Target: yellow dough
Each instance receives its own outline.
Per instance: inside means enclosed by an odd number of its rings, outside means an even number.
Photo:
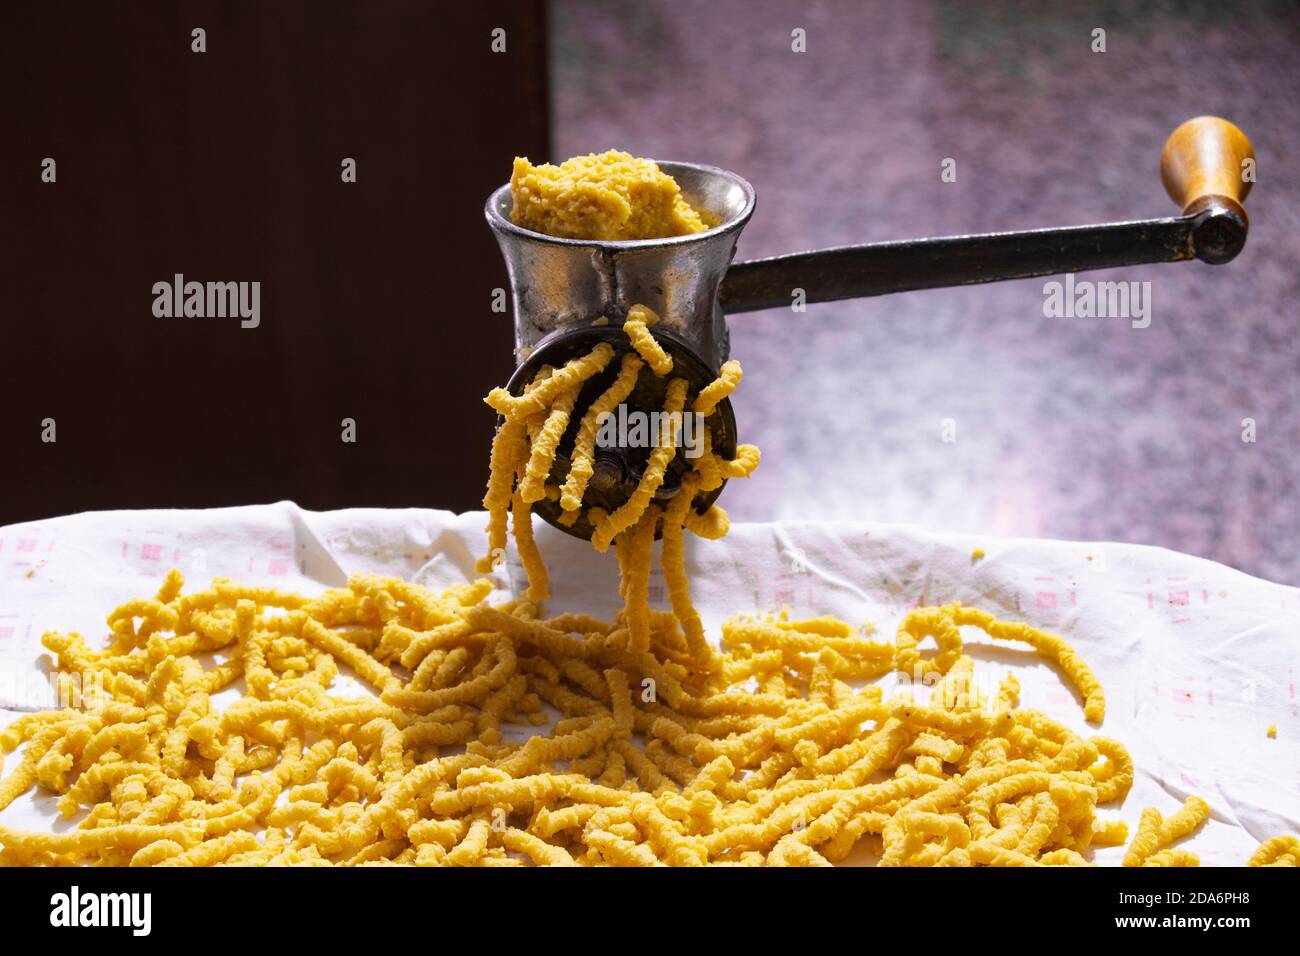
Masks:
[[[511,180],[512,222],[533,231],[562,238],[616,241],[651,239],[686,235],[710,228],[703,217],[684,199],[676,182],[652,161],[614,150],[575,157],[558,165],[546,164],[535,166],[525,158],[515,158]]]

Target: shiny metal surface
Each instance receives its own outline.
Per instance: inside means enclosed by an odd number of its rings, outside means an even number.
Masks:
[[[515,318],[516,364],[523,364],[535,349],[561,330],[577,328],[606,320],[619,323],[633,305],[644,304],[661,316],[660,329],[672,332],[715,371],[729,355],[729,339],[717,292],[734,255],[737,238],[754,211],[755,195],[749,183],[736,174],[710,166],[662,161],[659,166],[677,181],[689,203],[719,225],[707,231],[683,237],[621,242],[560,239],[524,229],[510,221],[511,199],[508,183],[491,194],[484,211],[505,259],[511,283]]]

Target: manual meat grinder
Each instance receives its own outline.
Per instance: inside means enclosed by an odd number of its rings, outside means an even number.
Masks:
[[[726,314],[790,305],[794,289],[802,289],[808,303],[1142,264],[1197,259],[1213,264],[1225,263],[1241,252],[1249,223],[1242,204],[1254,179],[1244,173],[1254,153],[1244,133],[1226,120],[1202,115],[1176,128],[1162,150],[1161,171],[1166,191],[1183,212],[1180,216],[1118,223],[844,246],[732,264],[736,243],[755,206],[755,190],[745,179],[727,170],[689,163],[659,162],[660,168],[675,179],[689,203],[718,225],[693,235],[637,241],[571,240],[539,234],[512,224],[510,185],[495,190],[486,203],[486,216],[504,255],[512,287],[517,366],[508,388],[519,394],[545,364],[556,368],[605,341],[621,353],[631,347],[621,327],[629,308],[642,303],[662,317],[651,333],[674,360],[673,377],[688,377],[692,393],[712,381],[730,352]],[[636,489],[650,449],[600,448],[585,503],[613,512]],[[555,461],[551,479],[561,483],[568,471],[573,440],[584,410],[610,384],[620,365],[617,358],[582,389]],[[730,458],[736,450],[736,426],[730,402],[725,399],[707,422],[715,452]],[[662,409],[664,381],[644,374],[626,404],[649,412]],[[587,539],[594,529],[583,517],[570,526],[559,525],[560,503],[544,498],[534,508],[546,521]],[[680,450],[657,495],[662,501],[675,495],[688,464]],[[699,497],[693,505],[702,514],[718,496],[721,489]]]

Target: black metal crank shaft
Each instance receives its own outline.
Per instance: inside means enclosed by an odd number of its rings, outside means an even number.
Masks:
[[[737,263],[728,270],[718,295],[723,310],[729,314],[790,305],[802,289],[804,302],[815,303],[925,289],[992,282],[1149,263],[1186,261],[1195,258],[1214,263],[1230,261],[1243,247],[1248,226],[1242,209],[1236,203],[1211,201],[1183,216],[1107,224],[878,243],[833,248]]]

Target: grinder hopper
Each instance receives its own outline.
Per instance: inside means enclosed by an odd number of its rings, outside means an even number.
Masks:
[[[617,242],[561,239],[526,230],[512,223],[509,184],[491,193],[485,213],[504,256],[512,288],[517,366],[508,388],[518,394],[543,366],[558,367],[605,340],[621,352],[631,347],[620,326],[632,305],[644,304],[662,317],[651,333],[674,359],[674,377],[688,377],[693,392],[713,381],[730,350],[725,314],[789,305],[797,288],[808,303],[1147,263],[1196,259],[1215,264],[1230,261],[1244,245],[1249,223],[1242,204],[1252,184],[1253,150],[1242,131],[1224,119],[1205,116],[1186,121],[1167,139],[1160,161],[1165,188],[1183,212],[1180,216],[1117,223],[855,245],[732,264],[737,238],[755,209],[755,190],[741,177],[724,169],[687,163],[658,162],[676,180],[689,203],[717,226],[704,232],[673,238]],[[649,450],[608,448],[599,450],[585,503],[616,510],[634,491]],[[617,373],[617,360],[583,387],[551,473],[563,481],[576,428],[582,413]],[[730,458],[736,448],[736,426],[730,402],[725,399],[707,422],[715,451]],[[545,520],[573,534],[589,538],[593,529],[583,517],[566,527],[557,501],[545,498],[533,507]],[[662,384],[645,375],[626,404],[649,411],[662,407]],[[656,497],[672,498],[687,466],[681,449]],[[720,493],[720,488],[694,503],[702,514]]]

